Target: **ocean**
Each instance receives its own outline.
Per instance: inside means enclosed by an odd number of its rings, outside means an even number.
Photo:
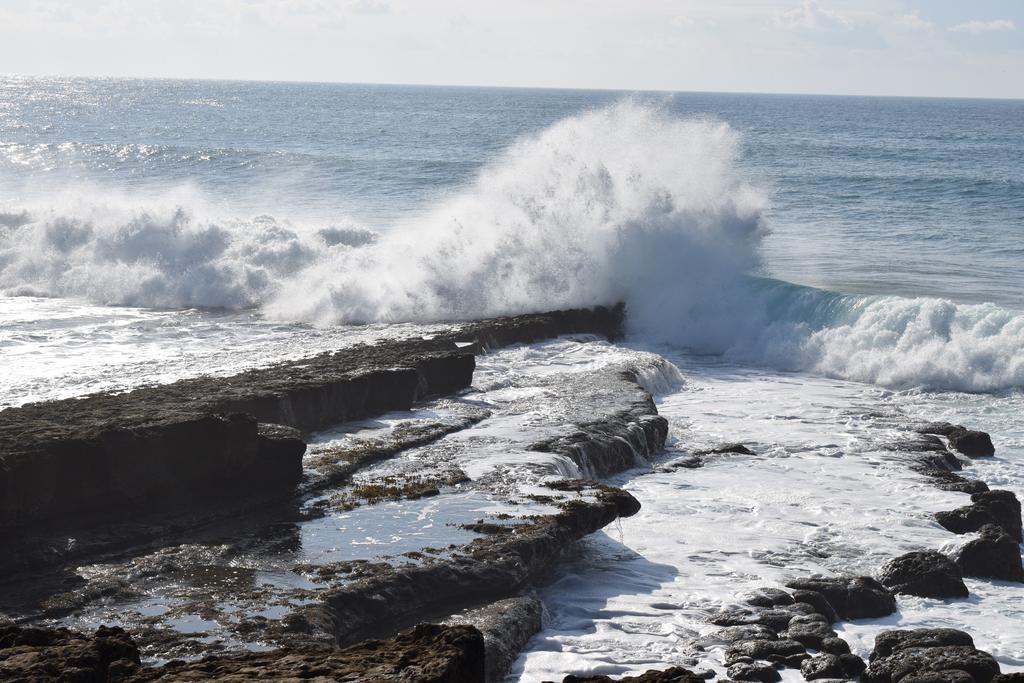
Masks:
[[[580,371],[625,356],[658,353],[680,372],[650,388],[671,426],[668,456],[730,440],[749,444],[760,458],[718,458],[699,470],[632,470],[613,479],[642,500],[642,513],[584,541],[542,591],[549,619],[516,663],[511,680],[540,681],[567,672],[632,673],[693,658],[691,644],[711,631],[705,615],[752,587],[778,584],[797,573],[874,572],[886,557],[921,548],[951,550],[964,540],[934,524],[932,513],[962,505],[961,494],[939,491],[886,453],[897,420],[945,420],[992,432],[998,456],[971,464],[968,474],[1024,496],[1024,306],[1024,136],[1024,102],[1016,101],[190,81],[0,77],[0,407],[244,369],[382,337],[405,337],[437,322],[626,302],[628,335],[621,344],[565,339],[481,362],[480,392],[497,391],[494,377]],[[968,601],[901,598],[898,616],[846,624],[841,634],[865,656],[878,629],[895,624],[963,627],[1008,670],[1024,670],[1019,585],[970,578]]]

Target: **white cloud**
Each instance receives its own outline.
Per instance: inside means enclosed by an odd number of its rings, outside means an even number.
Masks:
[[[775,23],[777,27],[788,29],[843,28],[847,29],[852,27],[852,22],[842,14],[821,7],[817,0],[803,0],[802,5],[775,16]]]
[[[988,21],[976,20],[955,25],[949,29],[952,32],[975,34],[975,35],[989,32],[1006,31],[1012,31],[1017,28],[1012,20],[1002,19],[996,19]]]
[[[901,15],[894,18],[893,22],[895,26],[902,29],[926,31],[933,29],[933,24],[930,22],[921,18],[917,11]]]

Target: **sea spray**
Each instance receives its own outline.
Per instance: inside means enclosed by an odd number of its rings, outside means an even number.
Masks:
[[[611,106],[570,117],[513,145],[503,156],[483,169],[474,183],[418,219],[398,226],[373,246],[320,262],[284,285],[266,309],[271,316],[325,323],[400,320],[464,319],[644,299],[661,288],[675,285],[695,298],[754,266],[766,198],[736,173],[740,136],[725,123],[675,117],[654,106],[627,99]]]
[[[261,308],[267,318],[320,324],[468,319],[624,301],[633,338],[724,356],[738,362],[893,386],[992,392],[1024,385],[1024,314],[989,304],[960,304],[941,299],[851,296],[751,275],[760,271],[759,247],[766,230],[767,193],[750,183],[742,169],[740,135],[727,124],[708,119],[676,117],[658,105],[630,99],[572,116],[514,143],[464,188],[380,235],[339,218],[336,225],[302,225],[269,216],[223,217],[196,192],[187,189],[143,198],[85,191],[63,193],[47,205],[5,206],[0,211],[0,293],[86,298],[99,303],[153,307]]]

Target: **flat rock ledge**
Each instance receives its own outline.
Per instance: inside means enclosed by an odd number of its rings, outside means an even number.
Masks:
[[[258,680],[289,681],[414,681],[418,683],[479,683],[484,680],[485,664],[483,635],[473,626],[422,624],[386,640],[371,640],[342,649],[314,646],[260,653],[252,652],[204,658],[195,662],[172,661],[160,667],[146,668],[140,665],[138,648],[121,629],[100,628],[94,635],[80,635],[64,630],[20,629],[13,627],[0,631],[0,680],[83,681],[138,683],[158,681],[227,681],[240,683]]]
[[[226,377],[201,377],[153,387],[22,406],[0,411],[0,536],[37,523],[104,515],[126,515],[222,500],[266,490],[267,497],[292,490],[302,476],[303,434],[332,424],[406,408],[426,396],[456,392],[470,386],[475,366],[474,354],[495,346],[532,342],[572,333],[593,333],[614,338],[621,333],[624,311],[621,307],[565,311],[476,322],[431,337],[358,346]]]
[[[586,496],[566,502],[557,514],[540,517],[527,524],[515,526],[511,533],[489,535],[472,541],[462,552],[447,559],[422,566],[383,569],[380,573],[325,592],[317,605],[310,606],[286,620],[294,631],[302,631],[305,637],[326,637],[343,646],[366,637],[402,628],[426,614],[450,614],[460,609],[489,603],[515,595],[525,589],[554,563],[573,542],[607,525],[618,518],[631,516],[641,508],[639,502],[627,492],[589,482],[583,492]]]

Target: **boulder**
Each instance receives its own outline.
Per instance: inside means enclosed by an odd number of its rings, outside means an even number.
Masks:
[[[979,538],[970,541],[956,551],[953,558],[964,576],[1000,579],[1009,581],[1024,582],[1024,573],[1019,544],[997,525],[987,525],[981,528]]]
[[[801,615],[793,617],[784,635],[789,639],[796,641],[808,647],[820,650],[825,639],[837,637],[826,617],[819,614],[812,615]]]
[[[871,661],[881,657],[887,657],[896,652],[911,648],[920,648],[950,646],[961,646],[974,647],[974,642],[971,636],[965,632],[955,629],[945,628],[907,630],[903,629],[882,631],[876,636],[873,650],[870,656]]]
[[[903,680],[908,676],[932,672],[955,671],[963,671],[968,673],[976,683],[989,683],[994,676],[1000,672],[999,666],[995,659],[989,654],[971,647],[963,646],[941,646],[943,647],[910,648],[897,651],[887,657],[874,659],[862,675],[862,682],[867,683],[896,683]]]
[[[898,593],[938,599],[953,597],[968,597],[968,590],[963,581],[961,571],[955,562],[945,555],[934,551],[915,551],[896,558],[885,565],[882,569],[879,576],[881,583],[894,592]]]
[[[979,431],[975,431],[965,430],[952,433],[949,437],[950,446],[969,458],[990,457],[994,455],[995,450],[989,434]]]
[[[823,595],[840,618],[847,619],[872,618],[886,616],[896,611],[896,602],[892,593],[883,585],[871,577],[802,578],[786,583],[787,587],[797,590],[815,591]]]
[[[765,663],[756,662],[752,663],[738,663],[733,665],[728,668],[727,673],[732,680],[739,681],[757,681],[761,683],[773,683],[781,680],[781,676],[774,666]]]
[[[936,629],[898,630],[884,631],[876,637],[874,650],[870,657],[870,664],[860,678],[865,683],[893,683],[909,681],[944,683],[965,683],[969,680],[975,683],[987,683],[1000,672],[998,664],[992,656],[975,648],[969,634],[953,629]]]

